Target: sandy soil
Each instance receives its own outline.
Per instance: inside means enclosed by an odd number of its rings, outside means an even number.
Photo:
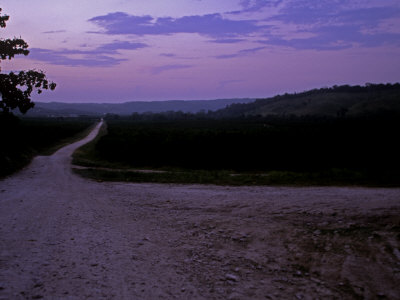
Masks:
[[[77,147],[95,136],[96,129],[86,140],[68,146],[48,157],[37,157],[28,168],[0,182],[0,299],[266,299],[335,299],[339,298],[400,299],[400,189],[343,188],[229,187],[190,185],[135,184],[97,182],[82,178],[72,173],[70,155]]]

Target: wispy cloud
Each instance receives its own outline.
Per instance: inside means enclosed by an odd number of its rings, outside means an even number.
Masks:
[[[162,53],[158,55],[164,57],[165,57],[178,60],[196,60],[200,58],[199,56],[190,56],[180,55],[173,53]]]
[[[271,33],[266,35],[266,39],[259,40],[260,43],[270,45],[290,47],[296,49],[333,50],[339,50],[349,48],[356,46],[369,47],[375,47],[389,44],[391,45],[400,46],[400,34],[397,33],[373,30],[386,21],[392,19],[400,19],[400,5],[396,6],[387,6],[384,2],[381,6],[365,7],[361,7],[348,0],[341,0],[333,1],[323,0],[319,1],[301,0],[288,1],[282,10],[276,15],[267,20],[271,22],[278,22],[275,28],[283,28],[287,25],[296,26],[298,37],[294,36],[288,37],[283,30],[277,33]],[[300,37],[305,34],[309,37]]]
[[[83,51],[59,50],[52,50],[37,48],[32,48],[29,57],[31,59],[37,60],[45,62],[56,65],[70,66],[75,67],[81,66],[92,67],[108,67],[116,65],[126,60],[127,59],[120,59],[105,55],[93,55],[91,51],[87,52]],[[74,58],[70,55],[75,55],[80,54],[85,56],[82,58]]]
[[[223,38],[219,39],[209,40],[209,42],[223,44],[231,44],[238,43],[246,41],[245,39],[231,38]]]
[[[261,47],[258,47],[254,48],[244,49],[232,54],[221,55],[215,56],[215,58],[220,59],[226,59],[238,57],[244,56],[248,55],[253,54],[262,50],[266,48],[265,46]]]
[[[160,56],[169,57],[176,57],[176,54],[172,53],[161,53]]]
[[[279,14],[268,19],[282,21],[283,23],[316,25],[339,24],[343,23],[348,24],[371,26],[375,26],[384,19],[399,16],[399,7],[396,7],[384,5],[372,7],[364,7],[360,5],[349,5],[353,2],[349,0],[338,0],[334,1],[330,0],[321,0],[317,1],[305,0],[298,0],[294,1],[287,1],[286,5],[280,10]]]
[[[155,75],[159,74],[163,72],[174,70],[191,68],[192,66],[193,65],[177,64],[168,64],[170,65],[165,65],[152,68],[152,74]]]
[[[136,50],[148,47],[148,45],[144,43],[135,42],[121,41],[116,41],[116,42],[105,44],[95,49],[96,53],[97,52],[117,54],[119,49],[120,50]]]
[[[257,12],[262,11],[264,8],[269,7],[275,7],[279,5],[279,4],[283,2],[283,0],[240,0],[240,5],[243,9],[229,12],[229,14],[239,14]]]
[[[65,30],[52,30],[54,31],[49,31],[41,32],[44,34],[53,34],[64,33],[67,31]]]
[[[244,49],[239,51],[238,53],[244,55],[255,53],[262,50],[266,48],[267,47],[254,47],[256,48]]]
[[[30,49],[30,54],[27,58],[47,62],[56,65],[70,66],[75,67],[79,66],[94,67],[108,67],[117,65],[126,60],[127,59],[113,57],[112,55],[118,55],[120,50],[136,50],[148,47],[148,45],[141,43],[115,41],[117,42],[102,45],[92,50],[76,50],[69,49],[53,50],[37,48]]]
[[[138,16],[132,15],[122,12],[117,12],[91,18],[89,21],[101,27],[104,30],[96,33],[113,34],[153,35],[169,35],[179,33],[194,33],[216,38],[230,38],[243,35],[246,35],[262,31],[266,27],[258,24],[256,20],[233,20],[225,18],[219,13],[213,14],[189,16],[185,16],[180,18],[174,18],[168,17],[156,19],[150,16]]]

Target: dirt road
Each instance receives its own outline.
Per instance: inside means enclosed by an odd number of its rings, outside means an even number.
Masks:
[[[334,299],[341,298],[400,299],[400,189],[341,188],[227,187],[192,185],[177,185],[110,183],[97,182],[82,178],[72,173],[70,155],[79,146],[95,136],[98,128],[83,141],[68,146],[48,157],[37,157],[28,168],[0,182],[0,299],[256,299]]]

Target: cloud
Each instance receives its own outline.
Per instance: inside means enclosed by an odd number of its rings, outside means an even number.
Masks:
[[[127,59],[120,59],[114,58],[110,56],[104,55],[91,55],[92,51],[87,52],[83,51],[77,52],[78,51],[62,50],[52,50],[36,48],[31,48],[29,58],[32,59],[46,62],[51,64],[58,65],[77,67],[77,66],[96,67],[108,67],[116,65]],[[74,54],[82,54],[86,57],[82,58],[72,58],[69,56]]]
[[[92,50],[74,50],[68,49],[56,50],[52,50],[37,48],[30,49],[30,54],[27,58],[47,62],[56,65],[70,66],[75,67],[79,66],[94,67],[108,67],[117,65],[126,60],[122,58],[116,58],[110,55],[118,55],[120,50],[135,50],[147,47],[147,45],[143,43],[125,42],[115,41],[117,42],[102,45]],[[75,56],[79,56],[79,58],[73,57]]]
[[[209,42],[216,43],[225,44],[229,44],[238,43],[246,41],[245,39],[229,38],[231,39],[227,38],[223,38],[219,39],[209,40]]]
[[[176,54],[170,53],[161,53],[160,56],[169,57],[176,57]]]
[[[175,59],[184,60],[195,60],[200,58],[201,57],[192,56],[188,56],[180,55],[173,53],[160,53],[159,56],[171,58]]]
[[[222,38],[233,37],[250,34],[262,31],[265,26],[259,26],[255,20],[232,20],[224,18],[220,13],[213,14],[189,16],[178,18],[165,17],[156,19],[150,16],[136,16],[121,12],[115,12],[89,19],[89,21],[101,27],[104,31],[96,33],[112,34],[153,35],[168,35],[180,33],[194,33],[216,38]]]
[[[288,1],[284,7],[280,11],[278,15],[269,18],[269,20],[277,20],[287,24],[302,24],[315,25],[322,24],[326,25],[331,24],[349,24],[370,26],[374,26],[383,20],[393,17],[399,16],[399,8],[389,6],[367,7],[368,8],[361,7],[349,6],[352,2],[348,0],[338,0],[334,1],[330,0],[321,0],[317,1],[305,0],[298,0],[294,1]]]
[[[240,10],[228,12],[228,14],[239,14],[257,12],[262,11],[264,8],[269,7],[275,7],[279,5],[279,4],[283,2],[283,0],[241,0],[239,5],[243,8]]]
[[[237,53],[233,54],[227,54],[215,56],[215,58],[220,59],[227,59],[234,58],[239,56],[241,56]]]
[[[42,32],[44,34],[51,34],[64,33],[67,31],[65,30],[56,30],[52,31],[48,31]]]
[[[317,1],[305,0],[298,0],[296,1],[287,1],[283,7],[276,16],[270,17],[269,20],[275,20],[282,21],[283,23],[306,24],[313,24],[321,21],[325,21],[325,22],[333,16],[338,14],[341,10],[341,6],[342,0],[338,0],[334,1],[330,0],[321,0]]]
[[[165,65],[157,67],[154,67],[152,70],[152,74],[154,74],[154,75],[162,73],[162,72],[174,70],[181,69],[191,68],[192,66],[193,65],[175,64],[168,64],[170,65]]]
[[[374,47],[391,44],[390,45],[400,46],[400,34],[381,31],[376,30],[382,22],[391,19],[400,19],[400,7],[390,6],[360,7],[360,4],[356,5],[348,0],[338,0],[334,1],[330,0],[313,1],[307,0],[287,1],[285,7],[276,15],[267,20],[271,22],[279,22],[276,26],[281,29],[274,33],[270,33],[266,35],[267,39],[257,41],[263,44],[290,47],[296,49],[335,50],[339,50],[353,47],[357,45],[364,47]],[[288,37],[283,29],[286,25],[297,27],[294,37]],[[305,34],[309,37],[299,37]]]
[[[237,52],[233,54],[221,55],[215,56],[215,58],[220,59],[226,59],[238,57],[244,56],[258,52],[266,48],[267,47],[255,47],[257,48],[244,49]]]
[[[255,53],[266,48],[267,47],[255,47],[257,48],[244,49],[239,51],[238,53],[241,54],[246,54],[244,55]]]
[[[116,54],[118,50],[136,50],[148,47],[148,45],[143,43],[134,42],[122,41],[116,41],[116,42],[105,44],[99,47],[95,50],[96,52],[111,53]]]

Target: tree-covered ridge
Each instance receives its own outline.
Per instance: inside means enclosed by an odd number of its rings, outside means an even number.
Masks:
[[[370,84],[368,83],[364,86],[354,86],[346,85],[315,89],[299,93],[278,95],[274,97],[259,99],[251,103],[245,104],[233,104],[224,109],[215,112],[215,116],[228,117],[253,116],[258,115],[264,116],[271,115],[296,115],[300,116],[309,115],[332,116],[343,117],[348,115],[355,116],[370,114],[393,112],[400,112],[400,84]]]

